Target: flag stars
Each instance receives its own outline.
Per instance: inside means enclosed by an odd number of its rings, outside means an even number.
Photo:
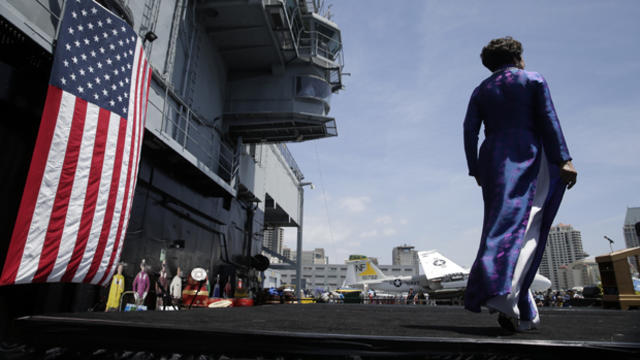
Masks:
[[[88,12],[84,9],[82,9],[81,12],[83,16],[87,16],[88,14]]]
[[[90,89],[94,88],[92,87],[94,86],[90,83],[92,82],[87,82],[87,87]]]
[[[128,98],[128,96],[127,92],[124,92],[124,97],[127,98]]]
[[[118,41],[118,42],[120,46],[123,46],[124,44],[125,43],[121,40]]]
[[[99,48],[100,53],[104,54],[105,53],[105,49],[102,47]]]
[[[84,76],[85,75],[85,71],[82,69],[79,70],[80,75]]]
[[[127,69],[131,69],[131,64],[127,64]]]
[[[122,102],[123,98],[120,96],[117,97],[117,98],[119,102]]]
[[[99,62],[95,65],[97,65],[98,69],[102,69],[102,65],[101,62]]]
[[[129,83],[129,79],[127,78],[125,78],[125,82],[128,84]]]
[[[63,63],[65,67],[69,67],[69,62],[67,60],[63,60]]]
[[[125,67],[123,66],[121,66],[121,71],[124,72],[125,71]]]
[[[84,29],[85,28],[81,25],[78,25],[77,28],[79,31],[83,31]]]
[[[111,88],[113,89],[111,90],[116,90],[117,88],[115,84],[112,84]]]
[[[127,111],[127,110],[124,106],[122,109],[125,114]]]
[[[119,73],[118,69],[115,69],[113,72],[115,76],[116,74],[116,77]]]
[[[96,53],[93,49],[90,53],[92,57],[96,57]]]
[[[117,35],[118,33],[117,29],[112,29],[112,31],[113,35]]]
[[[120,55],[116,55],[117,62],[118,60],[119,62],[121,58]]]
[[[103,38],[106,38],[104,39],[108,38],[108,34],[105,32],[103,32]]]
[[[123,26],[121,26],[122,33],[123,32],[127,31],[125,30],[127,29]]]
[[[102,92],[104,96],[107,96],[108,95],[108,91],[105,89],[103,89]]]
[[[77,89],[79,93],[83,93],[84,92],[84,88],[80,86],[77,88]]]
[[[81,55],[82,60],[86,61],[87,59],[87,57],[84,53],[82,54]]]
[[[107,58],[107,59],[106,61],[109,66],[110,64],[111,66],[112,62],[111,58]]]
[[[100,84],[101,82],[100,77],[99,76],[95,78],[95,80],[96,84]]]
[[[92,14],[96,14],[98,10],[94,7],[91,9]]]
[[[66,80],[63,76],[60,80],[60,82],[64,85],[66,85]]]
[[[69,52],[71,49],[71,45],[67,43],[66,45],[65,43],[65,47]]]
[[[72,60],[74,64],[77,64],[78,61],[77,56],[76,58],[75,56],[70,59]]]
[[[81,43],[77,40],[75,41],[74,42],[75,46],[79,48]]]
[[[87,25],[88,29],[92,30],[94,26],[92,23],[88,23]]]
[[[98,27],[102,27],[103,25],[102,21],[99,20],[97,23],[98,25]]]
[[[109,47],[111,50],[115,50],[115,45],[114,44],[110,44]]]
[[[109,103],[112,107],[115,105],[115,101],[114,100],[110,100]]]
[[[96,43],[97,42],[99,41],[99,37],[96,35],[94,35],[93,39]]]
[[[124,85],[123,81],[119,81],[120,88],[121,87],[125,86]]]
[[[106,22],[108,23],[106,24],[111,24],[112,21],[111,18],[107,17]]]
[[[98,100],[99,99],[99,95],[97,93],[93,93],[95,94],[93,95],[95,100]]]
[[[110,75],[106,74],[104,76],[105,80],[109,80],[110,79]]]
[[[71,79],[75,81],[76,79],[76,75],[73,73],[70,75]]]
[[[71,13],[73,18],[75,18],[73,19],[77,18],[77,13],[75,11],[71,11],[73,12]]]
[[[69,34],[73,35],[74,33],[74,32],[73,28],[69,27],[68,30]]]
[[[85,39],[83,40],[86,45],[89,45],[90,43],[90,42],[87,38],[83,38]]]
[[[94,72],[94,68],[90,66],[89,65],[88,69],[90,73],[93,73]]]

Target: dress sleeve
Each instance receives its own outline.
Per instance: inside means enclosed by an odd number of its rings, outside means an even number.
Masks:
[[[548,85],[546,81],[540,74],[535,84],[536,88],[536,103],[538,124],[541,131],[543,144],[546,155],[550,162],[558,165],[571,159],[553,103],[551,97]]]
[[[476,88],[471,96],[463,125],[464,131],[464,143],[465,151],[469,174],[471,176],[477,176],[477,156],[478,136],[482,120],[480,117],[478,103],[478,88]]]

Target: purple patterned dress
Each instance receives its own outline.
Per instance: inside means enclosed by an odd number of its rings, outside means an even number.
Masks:
[[[571,159],[551,98],[546,81],[540,74],[519,69],[513,66],[506,66],[496,71],[474,90],[470,100],[464,124],[464,144],[470,176],[476,176],[482,185],[484,205],[484,219],[480,245],[477,256],[470,273],[465,295],[465,309],[476,312],[493,296],[510,294],[515,265],[519,257],[524,235],[527,228],[542,158],[545,154],[548,162],[549,185],[542,209],[542,219],[538,241],[531,264],[524,274],[517,305],[522,320],[531,320],[536,314],[535,304],[530,304],[529,289],[540,263],[545,248],[547,236],[565,190],[565,185],[559,177],[559,164]],[[478,154],[478,135],[482,122],[485,128],[485,139]]]

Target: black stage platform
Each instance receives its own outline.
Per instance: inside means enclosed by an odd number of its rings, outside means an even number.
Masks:
[[[112,351],[143,351],[156,354],[211,354],[215,356],[267,358],[386,357],[452,358],[458,359],[487,358],[545,358],[563,356],[594,358],[598,356],[613,356],[617,359],[640,358],[640,311],[629,311],[590,309],[541,309],[542,329],[523,333],[509,333],[498,326],[495,315],[470,313],[460,307],[405,305],[310,304],[306,305],[269,305],[252,307],[217,309],[198,309],[174,312],[86,313],[26,317],[17,321],[22,342],[41,349],[56,347],[75,350],[77,354],[92,355],[97,348]]]

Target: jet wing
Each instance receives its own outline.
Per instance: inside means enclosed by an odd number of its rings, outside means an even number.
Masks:
[[[431,280],[445,277],[445,276],[453,274],[468,274],[468,271],[444,256],[435,250],[430,250],[428,251],[419,251],[418,254],[419,261],[427,280]]]

